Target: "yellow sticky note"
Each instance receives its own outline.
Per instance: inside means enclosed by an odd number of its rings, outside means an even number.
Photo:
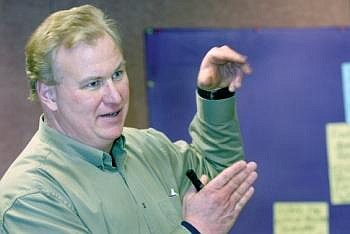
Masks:
[[[329,234],[329,210],[327,202],[276,202],[273,207],[274,217],[274,234]]]
[[[328,154],[329,174],[330,188],[331,202],[333,205],[350,204],[350,124],[344,123],[330,123],[326,125],[327,147]]]

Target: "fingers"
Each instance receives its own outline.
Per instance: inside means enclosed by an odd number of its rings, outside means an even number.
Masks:
[[[230,92],[234,92],[235,90],[240,88],[242,85],[242,81],[244,76],[243,75],[240,69],[238,69],[236,73],[236,75],[234,79],[232,79],[230,83],[228,88]]]
[[[214,187],[214,189],[220,189],[225,186],[228,182],[240,172],[246,168],[247,164],[245,161],[238,161],[229,167],[224,170],[209,183],[210,185]]]
[[[249,174],[257,169],[257,164],[254,162],[249,162],[248,164],[244,161],[240,161],[236,163],[227,168],[213,180],[213,183],[215,187],[216,185],[216,189],[223,189],[227,190],[228,193],[230,193],[238,188],[241,184],[246,179]]]
[[[254,187],[249,187],[249,188],[246,192],[236,204],[234,207],[233,213],[234,215],[234,219],[238,218],[237,217],[248,202],[250,200],[254,193],[255,192]]]
[[[219,65],[230,63],[231,66],[236,69],[241,70],[243,74],[251,74],[252,70],[248,62],[247,61],[247,56],[241,54],[237,52],[229,47],[225,45],[224,46],[212,48],[208,53],[209,58],[211,63]]]
[[[217,64],[224,64],[228,62],[231,62],[241,64],[245,64],[247,59],[247,57],[235,51],[229,47],[225,45],[220,47],[215,47],[208,51],[208,54],[211,59],[211,62]]]
[[[241,68],[244,74],[251,74],[253,70],[252,70],[251,66],[247,63],[246,63],[242,65]]]
[[[238,89],[242,86],[242,82],[245,76],[245,75],[250,74],[252,73],[252,69],[251,69],[249,64],[248,63],[242,64],[244,65],[239,65],[231,63],[231,70],[233,70],[233,76],[228,87],[230,92],[233,92]]]
[[[254,171],[253,171],[248,174],[248,175],[244,180],[232,193],[231,198],[230,196],[230,201],[234,204],[238,203],[245,195],[250,188],[252,188],[252,184],[256,181],[257,177],[258,177],[256,172]]]
[[[233,216],[233,220],[236,220],[238,216],[242,210],[251,198],[253,195],[255,190],[253,186],[252,185],[255,181],[257,178],[257,173],[253,170],[246,179],[231,195],[228,201],[226,202],[228,203],[230,208],[230,212]]]
[[[244,170],[241,171],[232,178],[222,189],[226,194],[234,194],[232,195],[239,197],[235,200],[237,201],[241,197],[257,178],[257,174],[255,171],[257,167],[256,163],[254,162],[249,162]]]
[[[247,163],[244,161],[239,161],[223,171],[223,172],[213,179],[207,186],[212,186],[211,188],[217,191],[221,191],[224,194],[226,194],[226,199],[225,200],[231,204],[235,204],[239,202],[242,198],[246,196],[247,193],[250,189],[257,178],[257,172],[256,174],[257,165],[255,162],[251,162]]]

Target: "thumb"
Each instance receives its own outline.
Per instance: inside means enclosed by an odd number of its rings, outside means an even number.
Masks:
[[[208,184],[209,180],[208,176],[207,175],[203,175],[200,177],[200,181],[205,185]]]

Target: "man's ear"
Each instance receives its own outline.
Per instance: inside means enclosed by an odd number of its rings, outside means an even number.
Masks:
[[[46,106],[52,111],[56,111],[57,109],[56,97],[56,93],[55,86],[53,85],[47,85],[40,81],[37,81],[36,84],[36,89],[38,96],[42,103]]]

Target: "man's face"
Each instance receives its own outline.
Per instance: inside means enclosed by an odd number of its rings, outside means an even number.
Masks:
[[[54,68],[54,74],[62,81],[54,87],[56,110],[52,109],[54,118],[49,125],[61,132],[83,143],[102,150],[108,150],[114,140],[121,135],[128,109],[129,97],[129,90],[128,79],[125,67],[125,62],[120,50],[115,44],[110,36],[106,35],[96,40],[94,44],[90,45],[85,43],[80,43],[71,49],[67,49],[63,47],[58,48],[53,60]]]

